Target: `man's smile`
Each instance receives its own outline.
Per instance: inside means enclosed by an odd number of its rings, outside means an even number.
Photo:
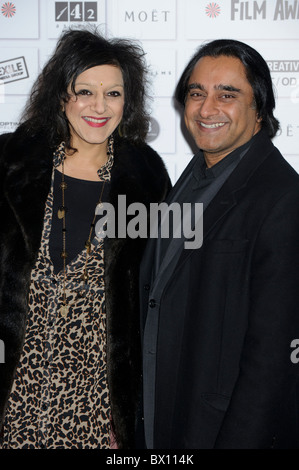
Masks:
[[[203,127],[208,129],[212,129],[222,127],[225,125],[225,122],[221,122],[208,124],[201,121],[197,121],[198,125],[199,125]]]

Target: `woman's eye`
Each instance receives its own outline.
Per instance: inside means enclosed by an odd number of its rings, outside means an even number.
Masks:
[[[88,90],[84,89],[82,90],[78,90],[80,91],[76,92],[76,95],[82,95],[84,96],[89,95],[92,93]]]
[[[116,91],[110,91],[112,92],[108,92],[108,96],[117,97],[121,96],[120,92]]]

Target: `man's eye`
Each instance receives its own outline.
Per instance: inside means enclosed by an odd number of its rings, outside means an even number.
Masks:
[[[220,96],[222,97],[220,98],[228,99],[235,98],[235,95],[229,94],[225,94]]]
[[[202,98],[205,96],[200,92],[190,92],[189,95],[191,98]]]

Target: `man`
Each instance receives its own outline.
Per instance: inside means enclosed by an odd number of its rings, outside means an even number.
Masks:
[[[177,86],[176,97],[183,106],[185,123],[199,149],[168,197],[167,203],[203,202],[203,243],[199,249],[186,249],[182,238],[180,245],[164,238],[150,239],[141,268],[141,301],[143,337],[144,425],[147,448],[181,449],[240,448],[299,448],[298,387],[299,366],[291,361],[291,343],[299,334],[299,177],[271,142],[280,125],[273,115],[275,103],[270,73],[266,63],[259,53],[247,45],[233,40],[216,40],[201,47],[188,64]]]

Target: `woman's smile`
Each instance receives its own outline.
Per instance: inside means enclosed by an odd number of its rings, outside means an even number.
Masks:
[[[102,127],[106,125],[110,119],[111,118],[99,118],[88,116],[83,116],[82,118],[89,126],[94,127]]]

